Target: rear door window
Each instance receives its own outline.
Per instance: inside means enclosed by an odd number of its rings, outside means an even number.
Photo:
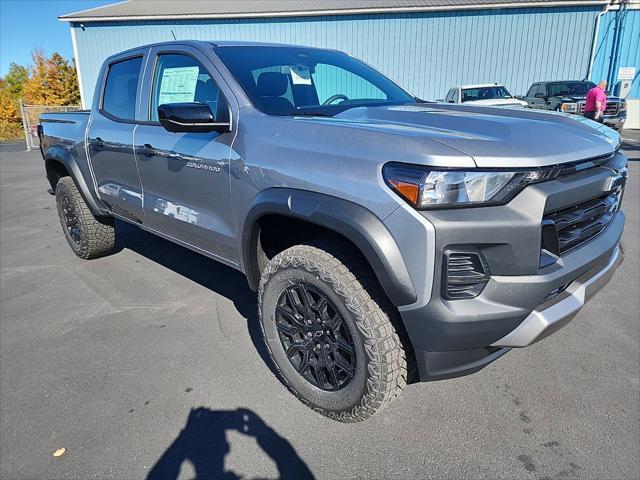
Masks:
[[[137,57],[111,64],[109,67],[105,84],[102,105],[102,111],[113,117],[122,120],[131,121],[135,121],[135,111],[137,103],[137,96],[138,84],[142,62],[142,57]]]

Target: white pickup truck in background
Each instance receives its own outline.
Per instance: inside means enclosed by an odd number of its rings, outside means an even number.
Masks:
[[[494,106],[527,107],[527,102],[520,100],[511,95],[505,86],[495,83],[493,84],[483,84],[459,86],[452,87],[448,92],[444,100],[447,103],[463,103],[471,105]]]

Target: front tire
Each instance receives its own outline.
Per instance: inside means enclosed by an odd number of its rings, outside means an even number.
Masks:
[[[93,259],[113,253],[115,249],[115,231],[113,218],[97,218],[91,212],[79,191],[72,178],[67,176],[60,178],[55,189],[57,210],[62,228],[69,245],[77,256],[84,259]]]
[[[263,272],[258,291],[260,320],[267,347],[283,382],[301,401],[320,413],[333,419],[344,422],[355,422],[367,419],[385,407],[398,396],[406,384],[407,376],[406,355],[392,321],[394,311],[386,299],[369,267],[354,249],[331,243],[317,243],[292,246],[270,260]]]

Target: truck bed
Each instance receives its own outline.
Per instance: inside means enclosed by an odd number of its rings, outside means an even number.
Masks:
[[[57,144],[61,146],[71,147],[77,144],[84,143],[86,127],[90,117],[90,110],[79,110],[81,111],[47,113],[43,113],[40,118],[40,126],[39,130],[40,142],[42,151],[46,151],[51,146]]]
[[[58,178],[63,175],[72,173],[77,183],[83,186],[82,193],[95,210],[99,211],[94,191],[87,186],[84,180],[92,178],[85,147],[87,126],[92,112],[85,110],[83,111],[43,113],[40,118],[40,124],[37,129],[40,141],[40,149],[44,159],[46,151],[49,157],[58,158],[57,162],[45,162],[47,175],[51,188],[50,192],[54,192],[57,184]],[[60,171],[61,166],[66,172]]]

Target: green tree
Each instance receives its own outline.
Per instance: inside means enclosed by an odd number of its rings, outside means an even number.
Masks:
[[[6,91],[9,96],[15,99],[21,98],[24,90],[24,85],[26,84],[29,75],[27,67],[12,62],[10,65],[9,70],[2,80],[3,80],[3,90]]]

